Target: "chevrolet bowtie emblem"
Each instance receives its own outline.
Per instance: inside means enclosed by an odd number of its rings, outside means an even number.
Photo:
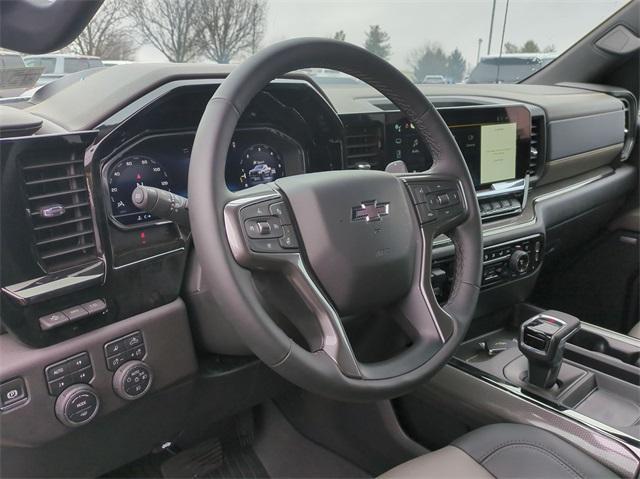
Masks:
[[[351,214],[352,221],[364,221],[368,222],[379,221],[385,216],[389,215],[390,203],[378,203],[377,200],[363,201],[360,205],[352,208],[352,216]]]

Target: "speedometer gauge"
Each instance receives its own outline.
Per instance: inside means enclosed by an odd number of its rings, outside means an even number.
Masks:
[[[127,157],[117,162],[110,170],[108,180],[112,215],[115,220],[124,225],[132,225],[156,219],[151,214],[141,211],[132,204],[131,197],[133,190],[140,185],[149,186],[165,190],[172,191],[168,175],[164,168],[151,158],[139,155]]]
[[[245,150],[240,161],[240,184],[246,188],[259,184],[271,182],[284,175],[284,170],[280,156],[278,152],[270,146],[265,144],[254,144]]]

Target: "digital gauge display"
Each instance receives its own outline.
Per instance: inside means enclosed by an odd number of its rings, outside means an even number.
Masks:
[[[127,157],[117,162],[110,170],[108,177],[108,185],[110,197],[112,215],[115,220],[124,225],[132,225],[148,222],[157,219],[150,214],[140,210],[132,204],[131,197],[133,190],[140,185],[149,186],[165,190],[171,191],[171,184],[166,170],[158,163],[151,158],[146,156],[137,155]]]
[[[278,152],[270,146],[265,144],[254,144],[245,150],[242,155],[240,161],[240,174],[239,183],[245,188],[273,181],[284,176],[284,170],[281,158]]]

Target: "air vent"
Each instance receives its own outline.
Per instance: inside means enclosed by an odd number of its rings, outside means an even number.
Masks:
[[[540,162],[544,155],[544,144],[543,140],[544,130],[544,116],[532,116],[531,123],[531,135],[530,152],[529,163],[527,167],[527,173],[532,177],[536,176]]]
[[[366,124],[364,125],[357,125],[347,126],[345,130],[346,154],[346,168],[352,168],[357,167],[358,163],[368,164],[374,167],[380,162],[383,156],[382,145],[382,129],[380,124]]]
[[[21,162],[24,192],[27,200],[27,212],[31,220],[33,246],[46,273],[93,261],[97,255],[96,244],[88,192],[83,172],[83,160],[76,156],[52,156],[31,152],[28,156],[22,157]]]

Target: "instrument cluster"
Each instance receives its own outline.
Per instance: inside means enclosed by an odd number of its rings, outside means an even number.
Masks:
[[[104,183],[108,194],[111,220],[120,228],[127,229],[156,222],[160,220],[149,213],[141,211],[132,203],[131,194],[138,185],[150,186],[168,191],[186,197],[188,193],[187,182],[190,157],[195,134],[190,132],[150,135],[135,143],[105,165],[105,176]],[[297,141],[277,129],[264,127],[239,129],[235,132],[228,152],[225,177],[228,188],[232,191],[237,191],[273,181],[284,176],[300,174],[305,172],[305,156],[303,148]]]

